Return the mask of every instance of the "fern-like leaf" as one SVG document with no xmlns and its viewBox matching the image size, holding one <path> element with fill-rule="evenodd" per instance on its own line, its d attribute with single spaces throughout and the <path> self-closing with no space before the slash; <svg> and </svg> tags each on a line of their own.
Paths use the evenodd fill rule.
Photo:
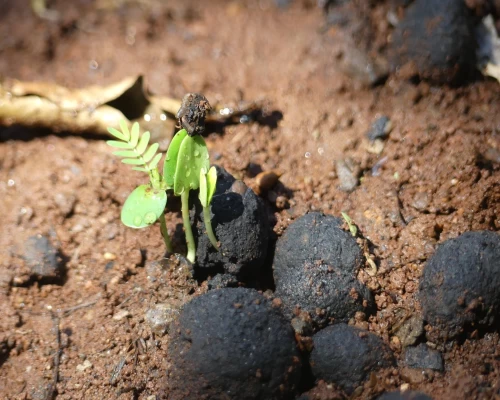
<svg viewBox="0 0 500 400">
<path fill-rule="evenodd" d="M 121 132 L 114 128 L 110 127 L 108 127 L 108 131 L 110 134 L 118 139 L 126 142 L 127 140 L 127 139 L 124 134 L 121 133 Z"/>
<path fill-rule="evenodd" d="M 158 164 L 161 158 L 162 154 L 160 153 L 158 154 L 157 154 L 149 164 L 148 168 L 151 170 L 155 168 Z"/>
<path fill-rule="evenodd" d="M 126 138 L 123 140 L 130 142 L 130 133 L 127 125 L 125 120 L 120 120 L 119 124 L 121 129 L 121 131 L 122 135 Z"/>
<path fill-rule="evenodd" d="M 108 128 L 108 132 L 118 140 L 110 140 L 105 142 L 110 146 L 120 150 L 112 152 L 113 154 L 123 158 L 121 161 L 125 164 L 133 165 L 132 169 L 137 171 L 149 173 L 157 168 L 158 163 L 162 157 L 162 153 L 157 153 L 159 147 L 158 143 L 151 144 L 148 148 L 150 137 L 150 132 L 144 132 L 141 136 L 139 124 L 135 121 L 130 131 L 125 120 L 120 120 L 120 130 L 110 127 Z"/>
<path fill-rule="evenodd" d="M 149 143 L 150 137 L 150 133 L 147 131 L 146 133 L 145 131 L 141 137 L 136 149 L 138 153 L 142 155 L 146 149 Z"/>
<path fill-rule="evenodd" d="M 139 126 L 138 122 L 134 122 L 133 126 L 132 124 L 132 129 L 130 135 L 130 143 L 132 147 L 136 148 L 137 145 L 139 140 Z"/>
<path fill-rule="evenodd" d="M 123 151 L 116 151 L 112 154 L 120 157 L 125 157 L 136 158 L 140 156 L 135 150 L 127 150 Z"/>
<path fill-rule="evenodd" d="M 145 165 L 143 160 L 140 158 L 137 159 L 126 158 L 121 160 L 121 162 L 125 164 L 136 165 Z"/>
<path fill-rule="evenodd" d="M 112 140 L 108 140 L 106 143 L 110 146 L 112 147 L 125 149 L 129 149 L 131 148 L 129 143 L 125 142 L 118 141 Z"/>
<path fill-rule="evenodd" d="M 159 145 L 158 143 L 153 143 L 149 148 L 143 155 L 143 157 L 146 163 L 150 161 L 155 155 L 158 149 Z"/>
</svg>

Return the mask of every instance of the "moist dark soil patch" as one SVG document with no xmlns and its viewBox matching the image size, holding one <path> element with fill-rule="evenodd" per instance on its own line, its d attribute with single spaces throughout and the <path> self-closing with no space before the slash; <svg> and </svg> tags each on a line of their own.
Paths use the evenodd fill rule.
<svg viewBox="0 0 500 400">
<path fill-rule="evenodd" d="M 325 16 L 314 1 L 296 1 L 278 8 L 273 1 L 211 1 L 210 6 L 196 1 L 47 1 L 60 18 L 55 23 L 36 17 L 24 1 L 0 3 L 0 77 L 48 81 L 71 87 L 111 83 L 142 72 L 151 91 L 181 99 L 187 93 L 203 93 L 212 105 L 259 100 L 263 105 L 258 121 L 217 127 L 218 134 L 207 123 L 206 138 L 213 160 L 249 187 L 254 187 L 256 171 L 281 171 L 280 182 L 260 197 L 274 215 L 274 233 L 279 237 L 293 220 L 312 210 L 339 217 L 345 211 L 371 246 L 366 249 L 374 264 L 361 266 L 356 278 L 373 292 L 377 311 L 365 318 L 356 315 L 349 323 L 376 334 L 389 345 L 400 362 L 407 338 L 395 336 L 407 323 L 421 317 L 417 290 L 424 265 L 440 244 L 469 230 L 500 230 L 500 169 L 499 162 L 500 90 L 493 80 L 476 80 L 463 87 L 432 86 L 424 82 L 416 84 L 391 76 L 380 86 L 367 87 L 340 65 L 339 56 L 347 51 L 340 27 L 325 25 Z M 0 127 L 0 213 L 3 222 L 0 237 L 0 399 L 154 399 L 161 389 L 169 366 L 166 356 L 170 336 L 157 334 L 145 320 L 147 312 L 160 304 L 172 311 L 207 290 L 208 284 L 191 280 L 188 272 L 176 265 L 154 269 L 149 263 L 164 257 L 164 246 L 158 227 L 137 231 L 123 227 L 119 219 L 120 209 L 131 189 L 144 182 L 140 173 L 133 173 L 116 159 L 103 141 L 94 135 L 60 135 L 17 127 Z M 412 370 L 402 364 L 376 371 L 356 393 L 362 399 L 375 399 L 384 392 L 404 389 L 425 393 L 435 399 L 491 399 L 499 395 L 500 368 L 498 332 L 471 332 L 468 340 L 440 345 L 446 372 Z M 24 246 L 29 237 L 44 234 L 65 258 L 63 281 L 26 280 Z M 363 9 L 374 30 L 372 52 L 384 51 L 392 30 L 386 20 L 391 2 L 377 1 Z M 335 161 L 351 158 L 360 170 L 359 185 L 351 192 L 342 192 L 335 168 Z M 393 125 L 380 154 L 369 152 L 366 134 L 380 116 L 387 116 Z M 184 253 L 180 214 L 168 213 L 167 224 L 177 250 Z M 308 391 L 318 399 L 343 398 L 336 386 L 323 382 Z M 308 337 L 298 337 L 300 346 L 307 350 Z M 413 340 L 415 344 L 426 340 L 424 331 Z M 164 146 L 171 137 L 172 129 L 165 129 Z"/>
</svg>

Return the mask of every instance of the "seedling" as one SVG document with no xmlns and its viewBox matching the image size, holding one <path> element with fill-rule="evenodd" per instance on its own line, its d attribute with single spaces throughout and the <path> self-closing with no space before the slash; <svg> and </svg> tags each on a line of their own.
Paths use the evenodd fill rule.
<svg viewBox="0 0 500 400">
<path fill-rule="evenodd" d="M 120 121 L 120 130 L 108 128 L 109 133 L 119 140 L 108 140 L 107 144 L 118 149 L 113 154 L 123 158 L 121 162 L 131 165 L 133 170 L 148 173 L 150 182 L 139 186 L 133 190 L 124 203 L 121 213 L 121 221 L 128 227 L 139 229 L 149 226 L 159 220 L 161 232 L 168 252 L 172 252 L 172 245 L 167 231 L 164 212 L 167 202 L 167 190 L 173 190 L 173 195 L 181 197 L 183 222 L 188 250 L 187 259 L 194 263 L 196 251 L 194 239 L 189 216 L 189 194 L 191 190 L 199 190 L 199 199 L 203 209 L 203 215 L 207 234 L 213 246 L 218 250 L 218 244 L 211 225 L 210 204 L 216 188 L 217 174 L 214 167 L 210 168 L 209 155 L 204 139 L 195 132 L 188 133 L 184 128 L 178 131 L 172 140 L 165 157 L 162 176 L 157 167 L 163 155 L 158 153 L 159 143 L 149 145 L 150 133 L 145 131 L 141 136 L 138 122 L 134 123 L 130 131 L 124 121 Z"/>
<path fill-rule="evenodd" d="M 341 212 L 341 214 L 343 218 L 347 224 L 351 234 L 354 237 L 356 237 L 358 232 L 357 226 L 355 224 L 346 212 Z"/>
</svg>

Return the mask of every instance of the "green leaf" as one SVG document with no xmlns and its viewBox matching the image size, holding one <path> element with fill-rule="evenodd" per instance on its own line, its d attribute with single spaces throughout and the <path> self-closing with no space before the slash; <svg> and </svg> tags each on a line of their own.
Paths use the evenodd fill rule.
<svg viewBox="0 0 500 400">
<path fill-rule="evenodd" d="M 208 172 L 207 177 L 206 175 L 207 183 L 207 193 L 208 191 L 207 198 L 207 205 L 209 205 L 210 204 L 216 189 L 217 177 L 217 171 L 216 169 L 213 165 Z"/>
<path fill-rule="evenodd" d="M 121 130 L 121 134 L 123 135 L 125 141 L 130 141 L 130 133 L 127 124 L 125 120 L 120 120 L 119 122 Z"/>
<path fill-rule="evenodd" d="M 140 154 L 142 155 L 146 149 L 149 143 L 150 137 L 150 132 L 146 131 L 148 132 L 144 132 L 140 139 L 139 143 L 136 148 L 136 151 Z"/>
<path fill-rule="evenodd" d="M 208 206 L 207 178 L 205 169 L 202 168 L 200 171 L 200 178 L 199 183 L 200 181 L 199 192 L 199 198 L 200 202 L 204 208 Z"/>
<path fill-rule="evenodd" d="M 193 137 L 187 136 L 183 139 L 178 153 L 176 169 L 174 179 L 174 193 L 178 195 L 182 194 L 185 190 L 198 189 L 200 184 L 200 171 L 203 167 L 207 172 L 209 168 L 209 155 L 204 138 L 198 135 Z"/>
<path fill-rule="evenodd" d="M 125 164 L 136 165 L 144 165 L 144 161 L 142 159 L 138 158 L 139 159 L 135 159 L 125 158 L 127 159 L 122 159 L 121 162 Z"/>
<path fill-rule="evenodd" d="M 173 187 L 174 183 L 174 178 L 177 165 L 177 161 L 178 157 L 179 149 L 183 140 L 187 136 L 187 132 L 184 128 L 176 133 L 171 142 L 167 151 L 164 163 L 163 174 L 163 179 L 167 184 L 168 187 Z"/>
<path fill-rule="evenodd" d="M 144 167 L 132 167 L 132 170 L 143 172 L 148 172 L 148 169 Z"/>
<path fill-rule="evenodd" d="M 132 147 L 136 147 L 138 143 L 140 130 L 138 122 L 134 122 L 132 126 L 132 128 L 129 141 Z"/>
<path fill-rule="evenodd" d="M 133 228 L 143 228 L 153 224 L 162 214 L 164 212 L 167 201 L 167 196 L 165 190 L 154 190 L 150 184 L 138 186 L 128 197 L 123 206 L 121 213 L 121 220 L 125 226 Z"/>
<path fill-rule="evenodd" d="M 123 151 L 117 151 L 113 152 L 113 156 L 114 155 L 122 157 L 131 157 L 135 158 L 139 157 L 139 153 L 138 155 L 137 152 L 133 150 L 125 150 Z"/>
<path fill-rule="evenodd" d="M 155 143 L 151 145 L 148 150 L 144 153 L 143 158 L 146 163 L 150 161 L 155 155 L 159 147 L 159 143 Z"/>
<path fill-rule="evenodd" d="M 109 140 L 105 142 L 107 143 L 106 144 L 112 147 L 120 148 L 125 149 L 129 149 L 131 148 L 129 144 L 130 143 L 119 141 Z"/>
<path fill-rule="evenodd" d="M 149 164 L 148 167 L 149 170 L 155 169 L 158 164 L 162 156 L 162 153 L 158 153 Z"/>
<path fill-rule="evenodd" d="M 125 142 L 128 141 L 127 137 L 119 131 L 117 129 L 110 127 L 107 128 L 107 129 L 110 134 L 115 137 Z"/>
</svg>

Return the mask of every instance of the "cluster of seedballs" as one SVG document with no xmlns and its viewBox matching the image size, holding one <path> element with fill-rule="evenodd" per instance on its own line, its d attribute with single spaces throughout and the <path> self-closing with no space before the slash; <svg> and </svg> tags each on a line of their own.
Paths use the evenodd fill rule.
<svg viewBox="0 0 500 400">
<path fill-rule="evenodd" d="M 277 242 L 273 262 L 275 291 L 272 299 L 252 289 L 226 287 L 260 272 L 259 268 L 265 260 L 269 228 L 266 211 L 253 192 L 222 169 L 218 169 L 219 187 L 213 202 L 215 231 L 221 242 L 221 252 L 216 252 L 203 242 L 203 221 L 197 218 L 199 236 L 198 253 L 201 268 L 220 268 L 219 285 L 185 305 L 172 329 L 169 351 L 170 368 L 167 383 L 168 398 L 245 399 L 294 398 L 304 387 L 302 376 L 333 383 L 347 394 L 352 394 L 376 369 L 396 366 L 396 360 L 390 348 L 376 334 L 346 324 L 357 314 L 369 315 L 375 310 L 372 293 L 355 277 L 364 260 L 362 252 L 355 238 L 342 228 L 343 220 L 319 213 L 309 213 L 293 222 Z M 445 341 L 463 334 L 472 326 L 491 326 L 498 317 L 500 308 L 500 238 L 495 232 L 482 231 L 466 233 L 441 245 L 425 267 L 419 293 L 424 319 L 429 323 L 428 340 Z M 408 348 L 402 361 L 403 365 L 418 367 L 425 359 L 438 370 L 443 370 L 442 356 L 422 343 L 426 339 L 421 337 L 419 346 Z M 380 399 L 430 399 L 425 395 L 413 392 L 384 394 Z M 295 340 L 297 335 L 312 335 L 312 351 L 300 351 Z"/>
</svg>

